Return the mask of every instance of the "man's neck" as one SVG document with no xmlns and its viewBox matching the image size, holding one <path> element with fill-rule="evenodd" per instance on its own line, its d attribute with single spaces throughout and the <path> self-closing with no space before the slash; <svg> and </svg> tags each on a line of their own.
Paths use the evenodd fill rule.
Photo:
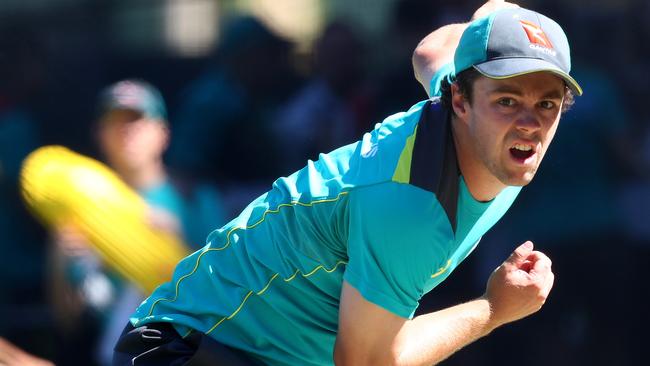
<svg viewBox="0 0 650 366">
<path fill-rule="evenodd" d="M 116 169 L 117 172 L 128 185 L 138 191 L 146 190 L 158 185 L 165 181 L 167 177 L 162 161 L 154 164 L 136 169 Z"/>
</svg>

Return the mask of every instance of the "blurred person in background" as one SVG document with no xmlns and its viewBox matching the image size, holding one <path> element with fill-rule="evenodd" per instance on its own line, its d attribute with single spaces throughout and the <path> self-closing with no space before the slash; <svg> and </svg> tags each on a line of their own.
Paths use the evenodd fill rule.
<svg viewBox="0 0 650 366">
<path fill-rule="evenodd" d="M 365 49 L 360 39 L 351 26 L 341 21 L 336 21 L 329 24 L 316 42 L 313 54 L 313 76 L 286 104 L 281 110 L 273 126 L 273 138 L 282 148 L 279 152 L 279 166 L 284 172 L 298 170 L 308 158 L 316 160 L 320 152 L 332 150 L 338 146 L 353 142 L 356 138 L 361 121 L 366 121 L 368 117 L 364 108 L 368 102 L 363 89 Z"/>
<path fill-rule="evenodd" d="M 387 23 L 387 28 L 382 37 L 382 46 L 369 50 L 375 52 L 374 59 L 380 63 L 378 70 L 373 76 L 375 97 L 370 120 L 378 120 L 410 103 L 423 97 L 423 92 L 421 86 L 413 81 L 413 72 L 411 66 L 411 52 L 417 45 L 431 30 L 443 25 L 461 21 L 465 19 L 464 15 L 470 12 L 469 10 L 464 12 L 462 2 L 408 0 L 394 1 Z M 372 126 L 364 126 L 364 130 Z"/>
<path fill-rule="evenodd" d="M 107 87 L 99 97 L 99 114 L 96 127 L 97 142 L 105 161 L 126 183 L 137 191 L 150 206 L 150 225 L 177 234 L 193 250 L 200 248 L 209 230 L 224 222 L 220 196 L 211 185 L 199 184 L 185 180 L 178 182 L 169 173 L 163 162 L 163 155 L 169 143 L 169 132 L 165 104 L 159 91 L 150 84 L 140 80 L 124 80 Z M 68 336 L 70 351 L 62 356 L 61 364 L 87 364 L 96 360 L 100 364 L 108 364 L 112 355 L 112 347 L 120 333 L 123 322 L 144 297 L 139 289 L 121 279 L 105 268 L 87 240 L 72 224 L 57 228 L 53 233 L 52 278 L 51 298 L 63 333 Z M 92 352 L 85 354 L 80 350 L 86 349 Z"/>
<path fill-rule="evenodd" d="M 192 172 L 196 177 L 217 182 L 227 190 L 228 206 L 237 210 L 264 189 L 259 186 L 269 184 L 279 172 L 278 143 L 271 137 L 272 122 L 282 103 L 295 87 L 297 79 L 289 61 L 291 44 L 271 31 L 260 21 L 252 17 L 244 17 L 231 20 L 225 28 L 223 38 L 204 71 L 181 93 L 180 102 L 174 119 L 173 138 L 168 156 L 171 168 L 181 167 Z"/>
</svg>

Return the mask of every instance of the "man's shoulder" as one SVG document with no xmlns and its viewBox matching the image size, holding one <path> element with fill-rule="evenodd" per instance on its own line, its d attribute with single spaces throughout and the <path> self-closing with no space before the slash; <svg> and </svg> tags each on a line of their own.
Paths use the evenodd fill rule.
<svg viewBox="0 0 650 366">
<path fill-rule="evenodd" d="M 394 114 L 388 117 L 381 123 L 376 124 L 374 129 L 364 134 L 360 140 L 351 144 L 344 146 L 325 154 L 320 154 L 317 160 L 307 162 L 306 166 L 286 177 L 282 177 L 274 182 L 274 187 L 284 192 L 283 196 L 290 197 L 326 197 L 330 198 L 336 196 L 341 192 L 362 187 L 395 181 L 395 171 L 401 160 L 408 161 L 415 136 L 416 130 L 424 108 L 430 103 L 426 100 L 416 104 L 406 111 Z"/>
<path fill-rule="evenodd" d="M 410 230 L 416 232 L 425 232 L 433 228 L 437 229 L 450 227 L 444 209 L 433 192 L 427 191 L 413 185 L 390 181 L 381 183 L 356 188 L 350 192 L 350 209 L 364 215 L 367 219 L 366 222 L 373 222 L 379 225 L 391 225 L 402 230 Z M 384 231 L 389 228 L 387 226 L 383 226 Z"/>
<path fill-rule="evenodd" d="M 360 168 L 365 169 L 366 173 L 380 171 L 384 181 L 395 180 L 395 170 L 399 165 L 401 160 L 408 159 L 416 137 L 417 128 L 423 113 L 429 104 L 429 100 L 423 100 L 414 105 L 406 111 L 396 113 L 384 119 L 381 123 L 377 123 L 372 131 L 365 134 L 359 142 L 357 154 L 353 158 Z"/>
</svg>

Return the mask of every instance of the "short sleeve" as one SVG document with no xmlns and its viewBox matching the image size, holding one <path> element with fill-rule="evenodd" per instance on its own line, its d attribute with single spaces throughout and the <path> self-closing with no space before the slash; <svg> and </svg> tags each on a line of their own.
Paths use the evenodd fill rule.
<svg viewBox="0 0 650 366">
<path fill-rule="evenodd" d="M 365 299 L 401 317 L 411 318 L 432 277 L 446 261 L 446 255 L 453 240 L 451 227 L 442 208 L 437 202 L 433 194 L 410 185 L 391 182 L 355 190 L 350 194 L 349 207 L 348 253 L 349 259 L 344 278 L 351 286 L 358 290 Z"/>
<path fill-rule="evenodd" d="M 442 91 L 440 90 L 442 81 L 446 78 L 453 73 L 454 69 L 453 63 L 447 63 L 440 68 L 433 76 L 430 82 L 429 89 L 429 94 L 431 97 L 440 96 Z"/>
</svg>

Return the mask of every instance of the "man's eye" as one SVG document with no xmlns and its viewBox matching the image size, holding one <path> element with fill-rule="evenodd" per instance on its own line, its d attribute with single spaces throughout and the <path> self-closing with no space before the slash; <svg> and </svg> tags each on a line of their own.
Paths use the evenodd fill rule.
<svg viewBox="0 0 650 366">
<path fill-rule="evenodd" d="M 502 98 L 498 100 L 497 103 L 503 106 L 513 106 L 515 103 L 514 99 L 510 98 Z"/>
<path fill-rule="evenodd" d="M 550 101 L 542 101 L 540 104 L 541 107 L 545 109 L 551 109 L 555 108 L 556 104 L 554 102 Z"/>
</svg>

